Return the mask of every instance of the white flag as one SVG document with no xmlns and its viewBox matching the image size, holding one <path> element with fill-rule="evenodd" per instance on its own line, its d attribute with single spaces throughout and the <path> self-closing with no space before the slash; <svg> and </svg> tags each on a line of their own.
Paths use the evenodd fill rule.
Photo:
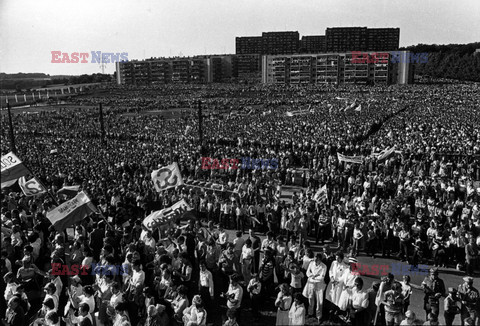
<svg viewBox="0 0 480 326">
<path fill-rule="evenodd" d="M 151 175 L 155 188 L 159 192 L 174 187 L 184 184 L 177 162 L 173 163 L 173 164 L 163 167 L 158 170 L 153 171 Z"/>
<path fill-rule="evenodd" d="M 327 200 L 327 190 L 326 183 L 324 186 L 320 188 L 314 196 L 313 199 L 314 200 L 319 203 L 321 203 Z"/>
<path fill-rule="evenodd" d="M 143 224 L 148 230 L 152 231 L 156 228 L 163 225 L 168 224 L 172 222 L 183 214 L 192 209 L 183 198 L 182 200 L 167 208 L 161 209 L 163 210 L 153 212 L 144 219 Z"/>
<path fill-rule="evenodd" d="M 35 177 L 31 179 L 28 181 L 25 180 L 25 177 L 21 177 L 18 181 L 19 185 L 25 196 L 33 196 L 41 194 L 46 193 L 46 189 L 43 186 Z"/>
</svg>

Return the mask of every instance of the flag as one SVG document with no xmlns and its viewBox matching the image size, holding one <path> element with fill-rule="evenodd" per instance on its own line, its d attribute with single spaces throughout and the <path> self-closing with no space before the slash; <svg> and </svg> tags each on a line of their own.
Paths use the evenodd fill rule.
<svg viewBox="0 0 480 326">
<path fill-rule="evenodd" d="M 292 112 L 288 112 L 287 110 L 286 115 L 289 117 L 293 117 L 293 113 Z"/>
<path fill-rule="evenodd" d="M 39 181 L 34 177 L 28 181 L 25 180 L 25 177 L 22 177 L 17 180 L 22 191 L 27 197 L 29 196 L 33 196 L 42 194 L 47 192 L 47 191 L 41 183 L 40 181 Z"/>
<path fill-rule="evenodd" d="M 348 156 L 338 153 L 337 152 L 337 157 L 340 162 L 344 162 L 356 164 L 362 164 L 364 157 L 362 156 Z"/>
<path fill-rule="evenodd" d="M 174 187 L 184 184 L 182 177 L 180 173 L 180 170 L 176 162 L 172 164 L 164 167 L 163 167 L 158 170 L 153 171 L 151 175 L 155 188 L 159 192 Z"/>
<path fill-rule="evenodd" d="M 83 191 L 76 196 L 72 199 L 64 203 L 50 211 L 46 215 L 49 220 L 53 225 L 57 231 L 62 231 L 68 227 L 82 220 L 87 216 L 92 213 L 97 212 L 97 208 L 95 206 Z"/>
<path fill-rule="evenodd" d="M 1 157 L 1 187 L 7 187 L 12 184 L 21 177 L 26 175 L 30 173 L 30 172 L 16 155 L 11 152 Z"/>
<path fill-rule="evenodd" d="M 390 148 L 387 148 L 383 150 L 378 154 L 377 159 L 378 161 L 383 160 L 387 158 L 392 154 L 395 152 L 395 146 L 394 146 Z"/>
<path fill-rule="evenodd" d="M 72 197 L 76 196 L 80 189 L 80 187 L 79 185 L 76 185 L 72 186 L 65 186 L 59 190 L 58 189 L 57 194 L 62 195 L 62 194 L 67 196 L 68 197 Z"/>
<path fill-rule="evenodd" d="M 355 110 L 355 111 L 360 112 L 361 112 L 362 108 L 362 107 L 360 104 Z"/>
<path fill-rule="evenodd" d="M 181 216 L 188 211 L 192 209 L 183 198 L 182 200 L 167 208 L 161 209 L 163 210 L 153 212 L 144 219 L 143 224 L 148 230 L 152 231 L 156 228 L 160 226 L 168 224 Z"/>
<path fill-rule="evenodd" d="M 24 96 L 24 101 L 27 102 L 27 98 L 25 93 Z"/>
<path fill-rule="evenodd" d="M 321 203 L 327 200 L 327 190 L 326 183 L 324 186 L 320 188 L 314 196 L 313 199 L 314 200 L 318 203 Z"/>
</svg>

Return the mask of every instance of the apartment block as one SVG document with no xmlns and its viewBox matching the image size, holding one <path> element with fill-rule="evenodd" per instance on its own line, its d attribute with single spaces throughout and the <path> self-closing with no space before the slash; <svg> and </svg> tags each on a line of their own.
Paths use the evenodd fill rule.
<svg viewBox="0 0 480 326">
<path fill-rule="evenodd" d="M 236 47 L 235 52 L 237 55 L 240 54 L 262 54 L 263 48 L 263 40 L 262 36 L 249 36 L 245 37 L 236 37 L 235 41 L 235 45 Z"/>
<path fill-rule="evenodd" d="M 367 51 L 367 27 L 336 27 L 332 28 L 326 28 L 326 40 L 327 52 L 335 52 L 358 51 Z"/>
<path fill-rule="evenodd" d="M 325 35 L 312 35 L 308 36 L 302 36 L 302 39 L 300 40 L 299 51 L 301 53 L 319 53 L 326 52 L 326 39 Z"/>
<path fill-rule="evenodd" d="M 367 51 L 395 51 L 399 49 L 400 32 L 400 28 L 367 28 Z"/>
<path fill-rule="evenodd" d="M 299 41 L 299 33 L 296 31 L 287 31 L 283 32 L 266 32 L 262 33 L 263 45 L 263 54 L 271 55 L 284 54 L 291 54 L 298 53 Z"/>
</svg>

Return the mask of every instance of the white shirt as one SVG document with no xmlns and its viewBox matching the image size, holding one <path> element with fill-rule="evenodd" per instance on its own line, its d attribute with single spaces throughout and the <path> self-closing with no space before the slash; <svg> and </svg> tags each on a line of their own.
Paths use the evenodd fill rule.
<svg viewBox="0 0 480 326">
<path fill-rule="evenodd" d="M 318 283 L 323 283 L 327 268 L 325 264 L 322 261 L 318 266 L 315 261 L 311 261 L 308 267 L 306 275 L 307 275 L 309 282 Z"/>
<path fill-rule="evenodd" d="M 352 291 L 352 297 L 351 295 L 352 305 L 354 309 L 364 308 L 367 308 L 369 304 L 368 294 L 367 292 L 363 290 L 359 290 L 355 287 Z"/>
<path fill-rule="evenodd" d="M 212 273 L 209 270 L 205 269 L 205 271 L 200 271 L 200 277 L 199 282 L 200 280 L 200 286 L 204 287 L 208 287 L 209 289 L 210 296 L 213 297 L 214 295 L 214 286 Z"/>
<path fill-rule="evenodd" d="M 232 299 L 232 300 L 236 300 L 237 302 L 238 303 L 234 304 L 229 300 L 227 300 L 227 307 L 230 308 L 234 308 L 236 309 L 240 307 L 243 295 L 243 288 L 239 285 L 238 285 L 235 287 L 233 287 L 230 283 L 227 293 L 227 295 L 234 295 Z"/>
</svg>

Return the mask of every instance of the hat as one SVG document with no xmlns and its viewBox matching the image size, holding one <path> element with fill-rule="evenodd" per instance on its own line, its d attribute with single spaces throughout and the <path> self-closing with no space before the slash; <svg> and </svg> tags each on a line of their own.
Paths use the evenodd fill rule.
<svg viewBox="0 0 480 326">
<path fill-rule="evenodd" d="M 474 280 L 473 277 L 467 276 L 468 277 L 464 277 L 463 280 L 468 283 L 473 283 Z"/>
<path fill-rule="evenodd" d="M 349 263 L 356 263 L 359 261 L 357 259 L 353 257 L 349 257 L 348 260 Z"/>
<path fill-rule="evenodd" d="M 448 290 L 449 293 L 456 293 L 457 291 L 458 290 L 452 287 L 449 287 Z"/>
</svg>

